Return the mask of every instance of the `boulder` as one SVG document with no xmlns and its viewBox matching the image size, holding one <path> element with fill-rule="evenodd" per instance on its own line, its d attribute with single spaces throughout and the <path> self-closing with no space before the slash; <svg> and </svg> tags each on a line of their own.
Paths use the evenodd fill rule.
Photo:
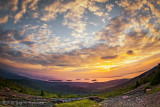
<svg viewBox="0 0 160 107">
<path fill-rule="evenodd" d="M 52 101 L 52 103 L 59 103 L 57 104 L 61 103 L 64 103 L 64 101 L 59 99 L 57 100 Z"/>
<path fill-rule="evenodd" d="M 129 97 L 130 96 L 125 96 L 127 95 L 121 97 L 124 99 L 125 99 Z"/>
<path fill-rule="evenodd" d="M 93 96 L 88 98 L 90 100 L 92 100 L 98 102 L 100 102 L 104 100 L 104 99 L 97 96 Z"/>
<path fill-rule="evenodd" d="M 151 91 L 151 89 L 146 89 L 146 92 Z"/>
</svg>

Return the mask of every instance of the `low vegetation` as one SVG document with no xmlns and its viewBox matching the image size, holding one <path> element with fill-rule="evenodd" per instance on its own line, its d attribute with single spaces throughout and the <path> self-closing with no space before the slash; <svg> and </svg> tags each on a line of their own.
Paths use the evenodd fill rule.
<svg viewBox="0 0 160 107">
<path fill-rule="evenodd" d="M 154 86 L 158 84 L 160 84 L 160 65 L 159 63 L 157 70 L 156 69 L 155 73 L 152 74 L 145 77 L 141 79 L 136 81 L 137 82 L 132 84 L 119 89 L 117 89 L 107 93 L 99 94 L 98 96 L 105 98 L 119 96 L 119 95 L 123 95 L 123 94 L 136 88 L 144 84 L 148 83 L 148 85 L 144 88 L 144 92 L 146 89 L 149 89 Z M 148 91 L 149 94 L 160 91 L 160 87 L 157 87 L 157 86 L 153 88 L 153 91 L 152 89 L 149 93 Z"/>
<path fill-rule="evenodd" d="M 31 95 L 42 96 L 52 98 L 50 97 L 54 98 L 57 98 L 58 97 L 57 94 L 45 91 L 41 90 L 37 90 L 32 88 L 30 88 L 26 86 L 24 86 L 10 80 L 5 79 L 0 77 L 0 89 L 3 89 L 5 87 L 9 88 L 11 90 L 19 92 L 25 94 Z"/>
<path fill-rule="evenodd" d="M 150 83 L 152 86 L 159 84 L 160 84 L 160 64 L 154 75 L 153 76 L 153 77 Z"/>
<path fill-rule="evenodd" d="M 148 83 L 143 89 L 144 92 L 146 92 L 146 89 L 150 89 L 151 87 L 150 83 L 149 85 Z"/>
<path fill-rule="evenodd" d="M 117 89 L 107 93 L 97 95 L 104 98 L 113 97 L 117 96 L 122 95 L 131 90 L 134 89 L 134 84 L 127 86 L 123 88 Z"/>
<path fill-rule="evenodd" d="M 87 99 L 82 100 L 78 101 L 63 103 L 54 105 L 57 107 L 101 107 L 101 105 L 94 101 L 91 101 Z"/>
<path fill-rule="evenodd" d="M 3 89 L 1 88 L 6 87 L 10 89 L 11 90 L 13 90 L 24 94 L 35 95 L 40 95 L 40 90 L 37 90 L 30 88 L 27 87 L 14 82 L 0 77 L 0 88 Z"/>
<path fill-rule="evenodd" d="M 160 90 L 160 85 L 156 86 L 154 86 L 152 90 L 147 92 L 147 94 L 152 94 L 156 92 L 159 92 Z"/>
<path fill-rule="evenodd" d="M 0 77 L 0 89 L 4 88 L 5 87 L 9 88 L 11 90 L 17 91 L 17 92 L 30 95 L 42 96 L 48 98 L 72 98 L 85 97 L 89 95 L 81 95 L 71 94 L 57 93 L 52 92 L 48 91 L 41 90 L 30 88 L 26 86 L 19 84 L 10 80 L 6 79 Z"/>
<path fill-rule="evenodd" d="M 0 97 L 0 101 L 4 101 L 4 98 Z"/>
</svg>

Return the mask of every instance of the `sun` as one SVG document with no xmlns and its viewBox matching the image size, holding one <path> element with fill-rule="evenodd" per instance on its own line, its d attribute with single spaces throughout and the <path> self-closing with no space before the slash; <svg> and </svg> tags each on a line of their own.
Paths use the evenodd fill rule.
<svg viewBox="0 0 160 107">
<path fill-rule="evenodd" d="M 110 66 L 108 65 L 109 66 L 105 66 L 106 71 L 108 71 L 109 73 L 110 69 Z"/>
<path fill-rule="evenodd" d="M 111 68 L 110 65 L 103 65 L 98 67 L 105 69 L 105 71 L 109 72 Z"/>
</svg>

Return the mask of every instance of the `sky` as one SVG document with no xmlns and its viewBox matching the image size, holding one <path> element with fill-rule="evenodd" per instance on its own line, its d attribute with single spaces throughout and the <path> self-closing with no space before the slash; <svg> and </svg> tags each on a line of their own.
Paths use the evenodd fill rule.
<svg viewBox="0 0 160 107">
<path fill-rule="evenodd" d="M 77 82 L 102 82 L 116 79 L 131 78 L 139 75 L 157 65 L 160 61 L 160 0 L 0 0 L 0 68 L 2 68 L 18 74 L 24 76 L 36 79 L 45 80 Z"/>
</svg>

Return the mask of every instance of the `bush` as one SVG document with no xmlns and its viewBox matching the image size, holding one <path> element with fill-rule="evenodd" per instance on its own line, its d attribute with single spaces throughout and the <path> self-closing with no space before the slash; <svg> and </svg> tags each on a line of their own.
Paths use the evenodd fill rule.
<svg viewBox="0 0 160 107">
<path fill-rule="evenodd" d="M 51 98 L 58 98 L 57 94 L 49 93 L 45 93 L 44 97 Z"/>
<path fill-rule="evenodd" d="M 4 101 L 5 99 L 1 97 L 0 96 L 0 101 Z"/>
<path fill-rule="evenodd" d="M 110 92 L 98 95 L 99 96 L 104 98 L 113 97 L 125 94 L 126 92 L 130 91 L 136 87 L 134 86 L 136 85 L 132 84 L 128 86 L 126 86 L 126 87 L 115 90 L 114 90 Z"/>
<path fill-rule="evenodd" d="M 91 107 L 95 106 L 96 107 L 100 107 L 100 105 L 98 105 L 98 103 L 91 101 L 87 99 L 84 100 L 76 101 L 64 103 L 54 105 L 57 107 Z"/>
<path fill-rule="evenodd" d="M 44 96 L 44 93 L 42 89 L 40 96 Z"/>
<path fill-rule="evenodd" d="M 152 94 L 156 92 L 159 92 L 160 90 L 160 85 L 158 86 L 154 86 L 152 90 L 147 92 L 147 94 Z"/>
<path fill-rule="evenodd" d="M 150 89 L 151 87 L 149 83 L 148 85 L 143 88 L 143 91 L 146 92 L 146 89 Z"/>
<path fill-rule="evenodd" d="M 139 87 L 140 85 L 138 81 L 136 81 L 135 88 Z"/>
</svg>

